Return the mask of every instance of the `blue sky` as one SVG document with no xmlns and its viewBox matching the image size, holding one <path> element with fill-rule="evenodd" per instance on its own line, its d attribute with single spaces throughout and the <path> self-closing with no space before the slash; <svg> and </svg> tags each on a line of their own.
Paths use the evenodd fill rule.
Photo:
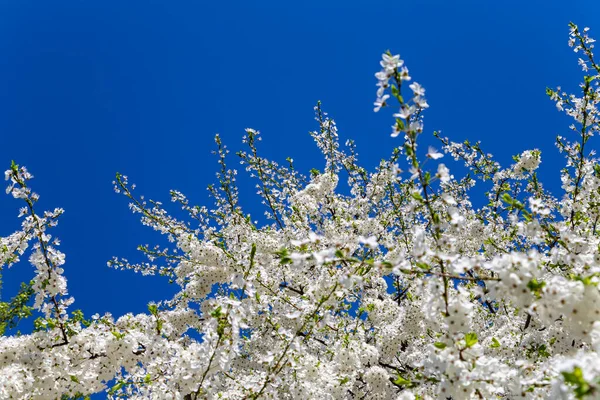
<svg viewBox="0 0 600 400">
<path fill-rule="evenodd" d="M 212 154 L 214 133 L 219 133 L 232 150 L 240 150 L 244 127 L 261 130 L 263 155 L 282 161 L 290 155 L 303 171 L 324 166 L 307 132 L 316 128 L 312 109 L 318 99 L 337 122 L 342 139 L 355 139 L 364 164 L 371 169 L 400 142 L 389 137 L 392 112 L 373 113 L 379 57 L 387 48 L 404 58 L 414 79 L 426 87 L 430 109 L 426 112 L 424 144 L 434 143 L 431 133 L 436 129 L 455 140 L 482 140 L 482 146 L 506 165 L 513 155 L 532 148 L 542 149 L 542 178 L 559 194 L 558 172 L 563 162 L 553 145 L 556 134 L 568 135 L 568 122 L 545 95 L 546 86 L 576 90 L 580 77 L 577 58 L 567 46 L 568 21 L 592 28 L 591 34 L 600 40 L 600 1 L 392 1 L 214 2 L 192 1 L 76 1 L 42 2 L 0 0 L 0 166 L 6 170 L 13 159 L 36 175 L 31 186 L 41 195 L 38 209 L 63 207 L 66 211 L 53 233 L 61 239 L 67 258 L 65 269 L 74 303 L 88 315 L 109 311 L 116 314 L 145 311 L 148 301 L 163 299 L 175 290 L 163 279 L 107 269 L 105 262 L 115 255 L 141 260 L 134 250 L 138 244 L 153 243 L 157 237 L 129 213 L 126 199 L 113 193 L 111 183 L 117 171 L 128 175 L 141 194 L 168 203 L 170 189 L 179 189 L 200 205 L 209 203 L 205 186 L 213 182 L 217 164 Z M 0 198 L 0 235 L 7 235 L 17 228 L 19 202 L 3 194 Z M 32 267 L 25 262 L 4 273 L 3 299 L 15 294 L 19 281 L 32 277 Z M 249 180 L 242 178 L 242 201 L 254 215 L 262 213 Z"/>
</svg>

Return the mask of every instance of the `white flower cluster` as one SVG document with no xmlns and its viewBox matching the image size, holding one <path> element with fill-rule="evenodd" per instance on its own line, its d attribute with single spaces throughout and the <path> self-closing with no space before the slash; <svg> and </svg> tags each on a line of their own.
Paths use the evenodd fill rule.
<svg viewBox="0 0 600 400">
<path fill-rule="evenodd" d="M 418 144 L 423 129 L 424 89 L 417 83 L 410 84 L 411 100 L 404 101 L 402 83 L 412 80 L 401 58 L 384 53 L 378 78 L 376 112 L 392 98 L 399 102 L 393 136 L 403 133 L 403 143 L 371 173 L 359 165 L 354 143 L 340 146 L 336 124 L 316 105 L 318 128 L 312 135 L 325 160 L 323 170 L 312 170 L 307 177 L 295 170 L 291 158 L 285 167 L 258 154 L 259 132 L 248 128 L 239 159 L 253 179 L 268 222 L 261 227 L 241 210 L 235 170 L 228 168 L 228 151 L 217 135 L 218 183 L 209 187 L 214 207 L 193 206 L 181 192 L 171 191 L 171 198 L 189 218 L 175 218 L 158 202 L 138 197 L 124 175 L 116 174 L 115 190 L 127 198 L 143 224 L 166 236 L 169 246 L 139 246 L 147 261 L 136 263 L 114 258 L 109 266 L 163 276 L 178 288 L 174 297 L 148 305 L 148 312 L 114 319 L 110 314 L 87 316 L 71 308 L 63 268 L 65 257 L 50 233 L 63 209 L 38 214 L 35 208 L 38 197 L 27 185 L 32 175 L 14 163 L 6 173 L 7 192 L 23 203 L 21 229 L 0 239 L 0 267 L 12 267 L 27 255 L 34 268 L 34 278 L 11 300 L 0 305 L 0 399 L 78 399 L 104 391 L 109 398 L 196 400 L 201 399 L 499 399 L 532 398 L 580 399 L 600 397 L 600 164 L 588 142 L 599 130 L 600 68 L 593 58 L 593 40 L 572 25 L 570 44 L 586 58 L 579 63 L 586 74 L 580 97 L 549 89 L 550 98 L 574 120 L 572 139 L 558 138 L 557 145 L 567 158 L 562 178 L 564 192 L 560 201 L 545 190 L 535 173 L 542 159 L 539 150 L 526 151 L 515 157 L 515 164 L 504 168 L 476 143 L 454 143 L 438 135 L 443 151 L 430 147 L 422 158 Z M 471 174 L 458 180 L 440 160 L 445 153 L 464 162 Z M 480 180 L 490 183 L 486 205 L 475 208 L 468 191 Z M 36 314 L 33 333 L 15 334 L 20 319 Z M 406 177 L 400 169 L 401 157 L 408 161 Z"/>
<path fill-rule="evenodd" d="M 374 111 L 377 112 L 383 107 L 388 106 L 387 102 L 390 98 L 390 94 L 386 94 L 387 88 L 391 89 L 391 94 L 399 102 L 400 108 L 398 112 L 393 115 L 396 119 L 396 123 L 392 127 L 391 137 L 396 137 L 401 133 L 414 134 L 423 132 L 423 124 L 421 116 L 421 112 L 429 106 L 424 96 L 425 90 L 419 83 L 413 82 L 409 86 L 412 92 L 412 102 L 405 102 L 401 94 L 402 86 L 403 82 L 412 80 L 408 69 L 398 55 L 393 56 L 388 52 L 382 56 L 380 63 L 382 70 L 374 74 L 378 80 L 377 100 L 374 103 Z M 391 79 L 394 83 L 390 84 Z"/>
</svg>

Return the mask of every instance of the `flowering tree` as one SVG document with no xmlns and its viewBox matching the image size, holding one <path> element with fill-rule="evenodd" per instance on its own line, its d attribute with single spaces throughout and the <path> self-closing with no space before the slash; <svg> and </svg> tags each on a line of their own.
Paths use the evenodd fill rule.
<svg viewBox="0 0 600 400">
<path fill-rule="evenodd" d="M 600 392 L 600 166 L 587 142 L 599 130 L 600 66 L 593 60 L 593 40 L 572 24 L 569 45 L 583 55 L 579 62 L 585 74 L 580 96 L 547 89 L 557 108 L 574 119 L 569 138 L 557 137 L 557 146 L 567 159 L 562 175 L 564 193 L 560 200 L 545 191 L 535 172 L 542 158 L 538 149 L 516 155 L 514 164 L 504 168 L 476 143 L 455 143 L 438 135 L 444 153 L 430 148 L 422 158 L 418 143 L 427 106 L 424 88 L 412 80 L 399 55 L 383 54 L 374 111 L 398 101 L 392 136 L 404 136 L 401 145 L 372 173 L 359 166 L 353 142 L 340 146 L 335 123 L 316 105 L 317 132 L 311 133 L 325 160 L 323 171 L 312 170 L 308 178 L 295 170 L 291 159 L 285 167 L 258 155 L 259 132 L 248 128 L 244 140 L 248 150 L 237 153 L 243 165 L 257 180 L 257 193 L 265 207 L 269 223 L 258 227 L 239 205 L 235 171 L 227 167 L 227 149 L 217 135 L 218 184 L 208 187 L 215 201 L 213 208 L 193 206 L 181 192 L 171 191 L 171 199 L 190 216 L 186 221 L 169 216 L 160 202 L 142 200 L 125 176 L 116 174 L 115 191 L 126 196 L 142 223 L 169 237 L 170 247 L 140 247 L 149 262 L 134 264 L 115 257 L 109 266 L 166 276 L 181 289 L 173 298 L 148 305 L 148 314 L 128 314 L 116 320 L 109 314 L 87 318 L 79 311 L 71 311 L 59 241 L 50 234 L 63 209 L 38 214 L 35 207 L 38 196 L 29 188 L 30 172 L 14 164 L 6 172 L 7 192 L 24 203 L 20 213 L 23 228 L 0 241 L 0 266 L 11 267 L 27 254 L 36 274 L 12 301 L 0 304 L 0 399 L 79 399 L 107 390 L 110 398 L 191 399 L 337 399 L 599 398 Z M 478 181 L 491 181 L 487 205 L 475 210 L 467 194 Z M 471 174 L 457 180 L 439 160 L 445 154 L 464 162 Z M 34 310 L 41 313 L 31 334 L 5 335 Z M 336 189 L 340 178 L 347 179 L 348 189 Z M 406 159 L 410 171 L 404 174 L 399 167 Z"/>
</svg>

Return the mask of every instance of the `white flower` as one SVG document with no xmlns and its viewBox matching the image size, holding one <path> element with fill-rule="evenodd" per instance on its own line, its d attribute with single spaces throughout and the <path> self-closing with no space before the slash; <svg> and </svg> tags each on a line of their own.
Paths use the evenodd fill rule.
<svg viewBox="0 0 600 400">
<path fill-rule="evenodd" d="M 419 120 L 415 121 L 413 121 L 409 123 L 408 130 L 410 131 L 420 133 L 423 131 L 423 123 Z"/>
<path fill-rule="evenodd" d="M 397 124 L 393 124 L 395 125 L 392 125 L 392 133 L 389 135 L 394 138 L 398 136 L 402 132 L 399 128 Z"/>
<path fill-rule="evenodd" d="M 291 319 L 295 319 L 299 318 L 302 314 L 302 312 L 300 310 L 296 310 L 294 311 L 287 314 L 286 313 L 286 317 Z"/>
<path fill-rule="evenodd" d="M 435 160 L 443 157 L 443 154 L 438 152 L 437 149 L 434 148 L 430 146 L 428 149 L 427 157 Z"/>
<path fill-rule="evenodd" d="M 400 76 L 401 80 L 406 81 L 410 81 L 411 79 L 408 68 L 404 67 L 402 67 L 400 72 Z"/>
<path fill-rule="evenodd" d="M 397 68 L 401 67 L 403 64 L 403 60 L 401 60 L 399 55 L 390 56 L 390 55 L 384 53 L 383 55 L 382 53 L 382 60 L 380 61 L 380 65 L 387 71 L 394 70 Z"/>
<path fill-rule="evenodd" d="M 375 75 L 375 77 L 379 80 L 378 85 L 387 87 L 387 81 L 388 83 L 390 76 L 391 78 L 391 73 L 385 70 L 384 70 L 377 72 Z"/>
<path fill-rule="evenodd" d="M 425 98 L 421 96 L 418 96 L 413 99 L 413 100 L 416 105 L 421 108 L 424 109 L 428 108 L 429 106 Z"/>
<path fill-rule="evenodd" d="M 530 207 L 533 213 L 535 213 L 542 216 L 546 216 L 550 214 L 550 208 L 546 207 L 542 199 L 530 197 L 529 199 Z"/>
<path fill-rule="evenodd" d="M 443 196 L 442 194 L 442 199 L 446 204 L 451 205 L 457 205 L 457 203 L 455 199 L 450 195 L 448 194 L 444 194 Z"/>
<path fill-rule="evenodd" d="M 446 183 L 450 181 L 451 177 L 449 173 L 449 169 L 443 164 L 439 164 L 438 167 L 436 176 L 439 178 L 442 183 Z"/>
<path fill-rule="evenodd" d="M 379 244 L 377 243 L 377 239 L 375 236 L 371 236 L 367 238 L 363 236 L 359 236 L 358 239 L 359 243 L 364 244 L 368 247 L 374 249 L 378 248 Z"/>
<path fill-rule="evenodd" d="M 519 174 L 522 174 L 527 171 L 531 172 L 535 171 L 538 167 L 541 161 L 541 155 L 539 150 L 529 150 L 524 152 L 519 156 L 519 160 L 514 167 L 514 171 Z"/>
<path fill-rule="evenodd" d="M 410 179 L 412 180 L 416 179 L 419 175 L 420 174 L 420 170 L 419 169 L 414 167 L 410 167 L 409 171 L 411 174 L 411 175 Z"/>
<path fill-rule="evenodd" d="M 386 94 L 381 97 L 377 99 L 374 103 L 375 107 L 374 106 L 374 111 L 377 112 L 383 107 L 386 105 L 386 101 L 390 96 Z"/>
<path fill-rule="evenodd" d="M 398 113 L 393 114 L 393 116 L 397 118 L 408 119 L 416 110 L 417 109 L 413 106 L 409 106 L 403 105 Z"/>
<path fill-rule="evenodd" d="M 425 94 L 425 90 L 419 83 L 415 82 L 409 85 L 409 86 L 413 92 L 414 96 L 422 96 Z"/>
</svg>

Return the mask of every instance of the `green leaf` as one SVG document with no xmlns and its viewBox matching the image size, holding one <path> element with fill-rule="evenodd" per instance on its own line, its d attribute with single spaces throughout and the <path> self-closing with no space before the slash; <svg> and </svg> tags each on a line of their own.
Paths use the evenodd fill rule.
<svg viewBox="0 0 600 400">
<path fill-rule="evenodd" d="M 541 292 L 546 283 L 543 281 L 538 281 L 536 278 L 532 279 L 528 282 L 527 287 L 535 294 L 537 298 L 541 298 Z"/>
<path fill-rule="evenodd" d="M 492 344 L 489 346 L 492 348 L 497 348 L 501 347 L 501 343 L 494 337 L 492 339 Z"/>
<path fill-rule="evenodd" d="M 125 337 L 125 333 L 123 333 L 116 331 L 111 331 L 112 335 L 118 340 L 123 339 L 121 338 Z"/>
<path fill-rule="evenodd" d="M 537 352 L 539 356 L 547 358 L 551 356 L 551 355 L 547 350 L 547 348 L 545 344 L 538 345 Z"/>
<path fill-rule="evenodd" d="M 583 380 L 583 376 L 581 368 L 576 366 L 573 370 L 572 372 L 562 372 L 563 377 L 566 383 L 573 384 L 578 384 Z"/>
<path fill-rule="evenodd" d="M 574 393 L 577 399 L 582 399 L 586 396 L 593 393 L 594 389 L 583 377 L 583 373 L 580 367 L 576 366 L 572 372 L 564 371 L 562 375 L 566 383 L 571 386 L 574 386 Z"/>
<path fill-rule="evenodd" d="M 405 124 L 401 119 L 397 118 L 396 119 L 396 124 L 398 128 L 399 131 L 403 131 L 405 128 Z M 412 152 L 412 149 L 411 150 Z"/>
<path fill-rule="evenodd" d="M 257 248 L 255 243 L 252 243 L 251 251 L 250 256 L 250 268 L 253 267 L 254 263 L 255 253 L 256 255 L 256 250 Z"/>
<path fill-rule="evenodd" d="M 281 265 L 290 264 L 292 263 L 292 259 L 289 257 L 283 257 L 280 259 L 280 263 Z"/>
<path fill-rule="evenodd" d="M 424 270 L 428 270 L 430 269 L 429 265 L 423 262 L 418 262 L 417 261 L 416 266 Z"/>
<path fill-rule="evenodd" d="M 289 252 L 287 248 L 283 248 L 279 250 L 274 253 L 281 258 L 285 257 L 289 255 Z"/>
<path fill-rule="evenodd" d="M 214 318 L 218 318 L 221 317 L 222 313 L 222 307 L 219 305 L 212 311 L 210 315 Z"/>
<path fill-rule="evenodd" d="M 423 199 L 423 198 L 419 192 L 414 191 L 414 192 L 411 193 L 411 195 L 415 200 L 422 201 Z"/>
<path fill-rule="evenodd" d="M 411 385 L 411 381 L 402 377 L 399 374 L 395 381 L 394 379 L 394 384 L 402 386 L 407 386 Z"/>
<path fill-rule="evenodd" d="M 431 180 L 431 173 L 428 171 L 427 171 L 424 176 L 425 184 L 428 185 L 430 184 Z"/>
<path fill-rule="evenodd" d="M 75 376 L 74 375 L 70 375 L 70 379 L 72 382 L 79 383 L 79 379 Z"/>
<path fill-rule="evenodd" d="M 514 203 L 514 199 L 507 193 L 503 193 L 502 196 L 502 200 L 506 203 L 510 205 L 512 205 Z"/>
<path fill-rule="evenodd" d="M 471 333 L 467 333 L 465 336 L 465 344 L 468 349 L 478 343 L 478 338 L 476 333 L 472 332 Z"/>
<path fill-rule="evenodd" d="M 4 335 L 6 329 L 16 328 L 22 319 L 30 317 L 32 314 L 32 308 L 27 305 L 32 297 L 34 292 L 32 288 L 32 282 L 28 283 L 21 283 L 21 287 L 17 295 L 8 302 L 0 302 L 0 336 Z"/>
<path fill-rule="evenodd" d="M 435 342 L 434 345 L 436 348 L 440 349 L 444 349 L 448 346 L 444 343 L 442 342 Z"/>
<path fill-rule="evenodd" d="M 153 315 L 156 316 L 158 313 L 158 308 L 156 304 L 149 304 L 148 307 L 149 312 Z"/>
<path fill-rule="evenodd" d="M 124 383 L 122 382 L 120 382 L 115 385 L 109 390 L 109 394 L 113 394 L 119 390 L 124 386 Z"/>
</svg>

